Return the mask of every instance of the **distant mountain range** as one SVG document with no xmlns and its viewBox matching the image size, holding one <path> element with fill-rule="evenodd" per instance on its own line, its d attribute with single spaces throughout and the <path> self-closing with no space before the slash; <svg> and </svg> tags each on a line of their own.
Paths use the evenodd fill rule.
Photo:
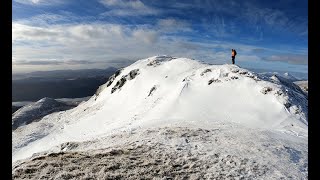
<svg viewBox="0 0 320 180">
<path fill-rule="evenodd" d="M 70 106 L 70 108 L 75 107 L 80 103 L 89 99 L 92 96 L 87 96 L 89 97 L 77 98 L 61 98 L 55 99 L 49 102 L 53 102 L 55 101 L 60 102 L 60 105 L 65 106 Z M 26 107 L 34 106 L 36 105 L 36 107 L 33 108 L 35 108 L 39 107 L 38 105 L 37 107 L 37 102 L 41 101 L 42 103 L 43 99 L 52 99 L 50 98 L 45 97 L 36 102 L 29 101 L 13 102 L 12 103 L 12 114 L 14 114 L 18 109 Z M 47 113 L 42 113 L 41 111 L 42 114 L 46 115 L 50 113 L 50 108 L 47 108 Z M 49 106 L 52 108 L 56 108 L 56 106 Z M 47 100 L 46 102 L 48 102 Z M 28 119 L 27 117 L 26 119 Z"/>
<path fill-rule="evenodd" d="M 41 71 L 23 74 L 13 74 L 12 87 L 12 101 L 37 101 L 42 98 L 46 97 L 53 98 L 80 98 L 90 96 L 92 96 L 96 90 L 101 84 L 105 83 L 108 78 L 118 69 L 111 67 L 106 69 L 94 69 L 72 70 L 43 71 Z"/>
<path fill-rule="evenodd" d="M 308 80 L 308 73 L 296 72 L 281 71 L 277 70 L 279 71 L 271 71 L 268 69 L 249 68 L 248 69 L 250 70 L 260 74 L 260 73 L 268 75 L 276 74 L 287 78 L 287 79 L 291 79 L 297 81 Z"/>
<path fill-rule="evenodd" d="M 27 73 L 17 73 L 12 75 L 12 80 L 27 79 L 33 79 L 37 80 L 42 79 L 65 79 L 80 78 L 87 77 L 85 78 L 100 76 L 104 76 L 113 73 L 117 70 L 117 68 L 111 67 L 104 69 L 90 69 L 70 70 L 63 70 L 43 71 L 38 71 Z"/>
</svg>

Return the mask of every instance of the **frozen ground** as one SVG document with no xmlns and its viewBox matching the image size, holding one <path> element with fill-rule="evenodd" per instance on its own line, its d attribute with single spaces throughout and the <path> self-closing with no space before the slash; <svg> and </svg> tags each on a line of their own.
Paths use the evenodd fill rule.
<svg viewBox="0 0 320 180">
<path fill-rule="evenodd" d="M 258 131 L 236 126 L 222 125 L 217 124 L 215 129 L 180 127 L 169 127 L 151 128 L 146 130 L 118 133 L 106 138 L 102 141 L 71 142 L 60 145 L 55 151 L 35 155 L 22 163 L 18 161 L 13 167 L 13 179 L 21 179 L 25 178 L 40 179 L 110 179 L 211 179 L 307 179 L 307 148 L 305 138 L 298 141 L 291 139 L 290 135 L 278 134 L 265 131 Z M 96 149 L 85 150 L 90 146 L 96 146 Z"/>
</svg>

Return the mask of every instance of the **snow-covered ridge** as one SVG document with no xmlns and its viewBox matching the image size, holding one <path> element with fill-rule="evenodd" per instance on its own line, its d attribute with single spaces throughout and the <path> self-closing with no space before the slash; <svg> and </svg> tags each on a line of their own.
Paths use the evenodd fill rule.
<svg viewBox="0 0 320 180">
<path fill-rule="evenodd" d="M 51 149 L 63 143 L 73 141 L 78 142 L 107 137 L 118 132 L 133 132 L 137 130 L 166 125 L 170 127 L 203 127 L 214 128 L 217 123 L 239 126 L 252 129 L 274 131 L 291 135 L 297 138 L 307 138 L 308 117 L 307 110 L 307 96 L 290 84 L 275 78 L 259 75 L 237 66 L 228 64 L 220 65 L 211 65 L 202 63 L 198 61 L 185 58 L 179 58 L 168 56 L 156 56 L 140 60 L 131 65 L 116 72 L 104 85 L 100 86 L 96 93 L 89 100 L 70 110 L 46 116 L 40 121 L 19 128 L 13 132 L 13 161 L 29 157 L 33 154 Z"/>
<path fill-rule="evenodd" d="M 47 98 L 43 98 L 36 102 L 32 103 L 30 103 L 19 109 L 12 115 L 12 129 L 15 129 L 22 125 L 28 124 L 32 122 L 33 121 L 41 119 L 42 117 L 46 115 L 54 112 L 66 110 L 76 106 L 69 105 L 62 102 L 57 101 L 54 99 L 46 97 Z"/>
</svg>

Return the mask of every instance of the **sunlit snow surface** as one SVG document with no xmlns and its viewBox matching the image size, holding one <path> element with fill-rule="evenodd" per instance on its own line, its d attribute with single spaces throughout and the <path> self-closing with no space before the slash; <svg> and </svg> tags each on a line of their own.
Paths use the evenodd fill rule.
<svg viewBox="0 0 320 180">
<path fill-rule="evenodd" d="M 220 65 L 214 65 L 204 64 L 195 60 L 165 56 L 156 56 L 140 60 L 118 72 L 97 90 L 96 94 L 87 101 L 70 110 L 55 113 L 45 116 L 42 120 L 20 127 L 13 131 L 13 145 L 12 149 L 14 165 L 19 160 L 36 156 L 44 152 L 75 151 L 88 151 L 119 146 L 124 147 L 132 142 L 138 141 L 141 143 L 144 139 L 153 138 L 151 142 L 160 142 L 171 146 L 178 145 L 182 146 L 182 151 L 187 151 L 187 147 L 196 145 L 202 147 L 201 151 L 211 155 L 216 153 L 234 155 L 240 158 L 244 157 L 251 158 L 260 163 L 261 167 L 266 166 L 265 172 L 261 176 L 278 178 L 291 176 L 300 179 L 307 179 L 308 152 L 307 148 L 308 130 L 308 100 L 306 95 L 292 83 L 286 83 L 277 76 L 270 77 L 259 75 L 237 66 L 228 64 Z M 193 143 L 181 143 L 181 136 L 173 135 L 171 139 L 160 135 L 164 128 L 171 129 L 181 128 L 210 130 L 220 129 L 214 136 L 224 141 L 216 145 L 210 135 L 211 141 L 205 141 L 197 140 Z M 72 142 L 78 145 L 70 149 L 62 148 L 63 143 Z M 149 129 L 153 129 L 155 133 L 145 133 Z M 199 133 L 200 138 L 206 133 Z M 205 159 L 210 157 L 200 156 Z M 118 134 L 124 134 L 121 138 Z"/>
</svg>

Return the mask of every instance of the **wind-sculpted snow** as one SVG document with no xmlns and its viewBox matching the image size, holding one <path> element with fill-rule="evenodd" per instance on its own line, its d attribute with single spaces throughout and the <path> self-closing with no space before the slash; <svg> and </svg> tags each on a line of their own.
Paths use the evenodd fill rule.
<svg viewBox="0 0 320 180">
<path fill-rule="evenodd" d="M 130 178 L 128 168 L 133 168 L 138 171 L 131 176 L 136 178 L 139 173 L 146 177 L 150 177 L 145 173 L 155 169 L 165 169 L 172 173 L 159 172 L 158 178 L 175 176 L 179 179 L 184 178 L 178 173 L 173 171 L 178 168 L 192 179 L 191 174 L 202 179 L 207 177 L 224 178 L 233 176 L 241 178 L 241 173 L 245 179 L 268 179 L 268 177 L 278 179 L 284 178 L 303 179 L 307 176 L 306 168 L 308 163 L 307 157 L 308 117 L 307 95 L 289 82 L 254 73 L 234 65 L 227 64 L 221 65 L 213 65 L 205 64 L 195 60 L 165 56 L 157 56 L 140 60 L 121 70 L 110 79 L 87 101 L 74 108 L 67 111 L 45 116 L 41 121 L 28 124 L 13 131 L 13 162 L 29 158 L 35 153 L 53 152 L 87 151 L 94 162 L 99 164 L 99 159 L 93 154 L 92 150 L 119 146 L 124 152 L 130 144 L 126 144 L 131 137 L 136 137 L 131 142 L 140 140 L 135 134 L 152 127 L 157 128 L 166 126 L 172 129 L 183 127 L 191 128 L 202 128 L 210 131 L 197 134 L 197 138 L 213 141 L 211 142 L 201 141 L 193 146 L 189 146 L 194 139 L 185 138 L 177 140 L 185 145 L 181 147 L 170 146 L 171 139 L 177 139 L 175 136 L 180 137 L 178 132 L 173 133 L 173 138 L 167 135 L 165 139 L 169 144 L 163 146 L 158 143 L 167 144 L 160 138 L 152 139 L 153 144 L 143 143 L 145 149 L 156 149 L 150 152 L 134 147 L 136 152 L 148 157 L 150 153 L 155 153 L 151 156 L 157 159 L 156 153 L 162 153 L 164 157 L 176 159 L 182 149 L 183 158 L 193 151 L 198 152 L 205 146 L 205 154 L 193 154 L 198 157 L 204 165 L 199 166 L 199 171 L 193 172 L 197 167 L 183 169 L 182 167 L 193 164 L 178 162 L 182 165 L 173 167 L 167 160 L 164 164 L 132 167 L 128 165 L 130 158 L 125 153 L 118 157 L 111 157 L 110 163 L 123 162 L 127 163 L 117 165 L 118 169 L 111 169 L 108 177 L 122 177 L 126 179 Z M 256 160 L 256 164 L 250 161 L 249 169 L 245 170 L 239 164 L 245 158 Z M 228 135 L 217 129 L 217 134 L 213 136 L 210 132 L 222 126 L 227 130 L 237 134 Z M 61 174 L 55 171 L 54 177 L 71 176 L 78 176 L 76 172 Z M 95 178 L 106 178 L 105 172 L 109 172 L 104 165 L 104 170 L 98 169 L 102 174 L 96 174 Z M 25 176 L 26 171 L 17 169 L 13 172 L 19 177 Z M 111 138 L 126 131 L 128 137 L 122 134 L 122 138 Z M 32 177 L 40 177 L 39 172 L 46 171 L 40 168 Z M 78 166 L 89 166 L 89 161 Z M 45 128 L 38 128 L 46 124 L 51 124 Z M 220 153 L 219 157 L 213 157 L 216 152 Z M 153 160 L 147 157 L 142 162 Z M 227 160 L 225 165 L 222 158 Z M 168 154 L 164 153 L 168 148 Z M 216 137 L 217 141 L 211 138 Z"/>
<path fill-rule="evenodd" d="M 148 62 L 147 66 L 151 66 L 155 67 L 158 66 L 167 61 L 170 61 L 177 58 L 173 57 L 164 55 L 162 56 L 158 56 L 155 58 L 149 58 L 151 59 L 149 63 Z"/>
<path fill-rule="evenodd" d="M 28 124 L 36 120 L 38 120 L 47 115 L 54 112 L 67 110 L 68 109 L 75 107 L 76 106 L 65 104 L 67 103 L 60 102 L 50 98 L 44 98 L 34 103 L 31 103 L 21 108 L 15 112 L 12 116 L 12 128 L 13 130 L 17 128 L 22 125 Z"/>
</svg>

